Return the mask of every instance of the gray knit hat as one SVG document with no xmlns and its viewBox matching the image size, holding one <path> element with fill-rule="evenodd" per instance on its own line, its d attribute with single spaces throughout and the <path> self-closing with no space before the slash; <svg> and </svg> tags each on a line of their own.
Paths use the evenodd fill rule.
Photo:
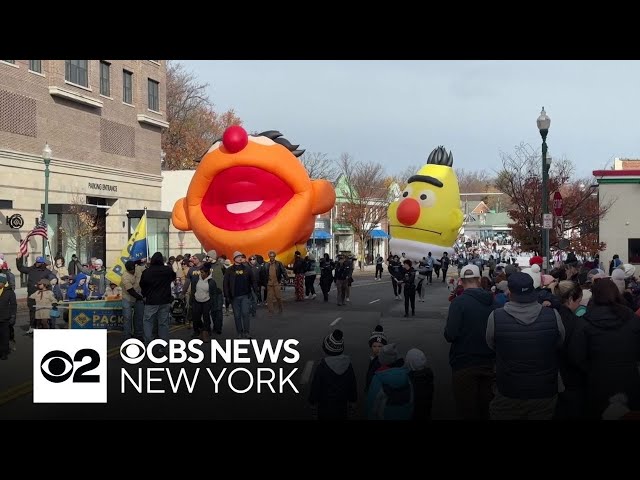
<svg viewBox="0 0 640 480">
<path fill-rule="evenodd" d="M 323 349 L 327 355 L 333 356 L 342 354 L 344 350 L 343 332 L 336 328 L 330 335 L 326 336 L 323 342 Z"/>
</svg>

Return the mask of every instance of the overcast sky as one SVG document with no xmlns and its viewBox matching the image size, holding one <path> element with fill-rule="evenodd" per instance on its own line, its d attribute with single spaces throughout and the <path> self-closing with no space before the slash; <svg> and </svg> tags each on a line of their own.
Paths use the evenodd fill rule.
<svg viewBox="0 0 640 480">
<path fill-rule="evenodd" d="M 391 174 L 411 164 L 423 164 L 432 149 L 441 144 L 453 152 L 455 168 L 497 170 L 501 151 L 513 151 L 513 147 L 523 141 L 539 147 L 541 140 L 535 123 L 543 105 L 552 120 L 547 144 L 552 157 L 566 157 L 574 161 L 581 176 L 612 163 L 614 157 L 640 157 L 640 62 L 636 61 L 183 61 L 184 65 L 210 86 L 209 93 L 218 110 L 235 109 L 249 131 L 279 130 L 290 141 L 310 151 L 323 152 L 335 157 L 346 151 L 359 159 L 382 163 Z"/>
</svg>

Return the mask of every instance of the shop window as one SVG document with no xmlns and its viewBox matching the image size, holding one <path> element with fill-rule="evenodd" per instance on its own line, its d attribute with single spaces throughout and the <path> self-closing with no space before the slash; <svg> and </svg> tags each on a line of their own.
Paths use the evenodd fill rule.
<svg viewBox="0 0 640 480">
<path fill-rule="evenodd" d="M 635 239 L 628 239 L 628 240 L 629 263 L 640 264 L 640 237 Z"/>
</svg>

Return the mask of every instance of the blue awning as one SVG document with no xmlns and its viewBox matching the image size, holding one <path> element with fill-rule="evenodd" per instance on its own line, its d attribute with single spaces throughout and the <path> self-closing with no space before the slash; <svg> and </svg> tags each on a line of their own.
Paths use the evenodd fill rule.
<svg viewBox="0 0 640 480">
<path fill-rule="evenodd" d="M 315 229 L 313 233 L 311 240 L 315 239 L 316 240 L 327 240 L 332 238 L 331 234 L 323 230 L 319 230 Z"/>
<path fill-rule="evenodd" d="M 390 237 L 387 233 L 380 229 L 375 229 L 371 231 L 370 236 L 373 239 L 386 239 Z"/>
</svg>

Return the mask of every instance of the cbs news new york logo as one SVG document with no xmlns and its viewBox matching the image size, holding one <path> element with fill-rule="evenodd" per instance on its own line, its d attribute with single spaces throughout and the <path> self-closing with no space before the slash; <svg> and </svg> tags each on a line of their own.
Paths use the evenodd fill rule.
<svg viewBox="0 0 640 480">
<path fill-rule="evenodd" d="M 53 330 L 39 329 L 34 331 L 33 397 L 34 403 L 107 403 L 107 329 L 85 330 Z"/>
</svg>

